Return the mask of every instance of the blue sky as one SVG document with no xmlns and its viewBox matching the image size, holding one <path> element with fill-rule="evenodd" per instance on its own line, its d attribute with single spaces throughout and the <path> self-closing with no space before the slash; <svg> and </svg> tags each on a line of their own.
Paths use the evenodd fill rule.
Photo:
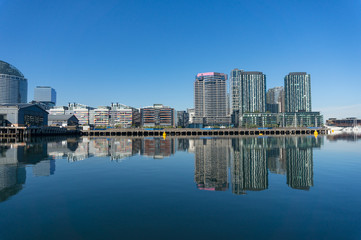
<svg viewBox="0 0 361 240">
<path fill-rule="evenodd" d="M 59 0 L 0 0 L 0 59 L 18 67 L 29 81 L 29 101 L 33 99 L 34 87 L 40 85 L 51 86 L 56 89 L 58 96 L 58 105 L 65 105 L 69 102 L 77 102 L 93 106 L 109 105 L 112 101 L 138 107 L 161 103 L 174 107 L 178 110 L 193 107 L 193 83 L 196 73 L 212 71 L 229 74 L 233 67 L 251 71 L 261 71 L 267 75 L 267 88 L 282 86 L 284 75 L 294 71 L 305 71 L 311 74 L 313 111 L 320 111 L 327 117 L 361 116 L 361 0 L 329 0 L 231 1 L 196 1 L 148 0 L 110 1 L 81 0 L 75 1 Z"/>
</svg>

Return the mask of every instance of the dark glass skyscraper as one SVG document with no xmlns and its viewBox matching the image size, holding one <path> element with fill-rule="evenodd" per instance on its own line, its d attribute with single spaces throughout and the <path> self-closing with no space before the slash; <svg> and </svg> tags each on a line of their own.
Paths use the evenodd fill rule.
<svg viewBox="0 0 361 240">
<path fill-rule="evenodd" d="M 285 112 L 312 112 L 311 103 L 311 82 L 310 75 L 305 72 L 292 72 L 285 76 L 284 80 L 285 102 Z"/>
<path fill-rule="evenodd" d="M 261 72 L 247 72 L 243 70 L 235 69 L 231 73 L 231 81 L 230 85 L 231 89 L 231 96 L 232 112 L 237 111 L 241 114 L 249 112 L 266 112 L 266 76 Z"/>
<path fill-rule="evenodd" d="M 28 86 L 27 84 L 27 80 L 21 72 L 16 68 L 10 64 L 0 60 L 0 104 L 9 103 L 27 103 L 27 90 Z"/>
</svg>

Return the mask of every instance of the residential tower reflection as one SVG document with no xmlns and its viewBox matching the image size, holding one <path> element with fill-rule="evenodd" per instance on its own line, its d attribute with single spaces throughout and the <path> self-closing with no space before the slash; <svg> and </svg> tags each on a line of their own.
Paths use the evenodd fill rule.
<svg viewBox="0 0 361 240">
<path fill-rule="evenodd" d="M 194 180 L 198 189 L 202 190 L 223 191 L 230 189 L 235 195 L 245 194 L 249 191 L 259 191 L 268 189 L 269 183 L 269 174 L 279 174 L 285 176 L 285 183 L 293 189 L 308 190 L 313 186 L 313 148 L 320 148 L 323 142 L 323 138 L 307 137 L 247 137 L 243 138 L 194 138 L 190 139 L 182 138 L 93 138 L 80 138 L 54 139 L 50 142 L 45 140 L 36 142 L 24 143 L 2 144 L 0 148 L 0 201 L 4 201 L 20 191 L 25 183 L 27 175 L 26 166 L 31 166 L 32 176 L 49 176 L 55 174 L 57 159 L 65 159 L 69 162 L 73 162 L 87 159 L 91 157 L 105 157 L 112 161 L 120 161 L 138 155 L 142 155 L 156 159 L 170 157 L 178 151 L 186 151 L 194 155 Z"/>
<path fill-rule="evenodd" d="M 228 165 L 230 154 L 230 139 L 194 139 L 195 147 L 195 181 L 197 184 L 198 189 L 203 190 L 220 191 L 224 191 L 228 189 Z"/>
</svg>

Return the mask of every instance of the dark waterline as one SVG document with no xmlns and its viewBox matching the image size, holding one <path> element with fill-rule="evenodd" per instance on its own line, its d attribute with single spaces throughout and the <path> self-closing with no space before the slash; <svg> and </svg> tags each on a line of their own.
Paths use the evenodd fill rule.
<svg viewBox="0 0 361 240">
<path fill-rule="evenodd" d="M 357 136 L 308 137 L 203 138 L 186 139 L 178 138 L 147 138 L 129 139 L 125 138 L 35 139 L 30 143 L 0 144 L 0 239 L 154 239 L 361 239 L 361 233 L 361 142 Z"/>
</svg>

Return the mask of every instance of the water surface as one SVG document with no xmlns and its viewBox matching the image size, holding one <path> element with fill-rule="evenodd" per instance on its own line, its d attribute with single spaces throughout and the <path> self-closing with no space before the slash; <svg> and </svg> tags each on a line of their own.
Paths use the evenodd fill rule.
<svg viewBox="0 0 361 240">
<path fill-rule="evenodd" d="M 35 139 L 26 143 L 3 143 L 0 147 L 0 239 L 154 239 L 361 239 L 361 142 L 356 136 L 324 137 L 295 137 L 196 138 L 192 139 L 180 138 L 103 138 Z"/>
</svg>

